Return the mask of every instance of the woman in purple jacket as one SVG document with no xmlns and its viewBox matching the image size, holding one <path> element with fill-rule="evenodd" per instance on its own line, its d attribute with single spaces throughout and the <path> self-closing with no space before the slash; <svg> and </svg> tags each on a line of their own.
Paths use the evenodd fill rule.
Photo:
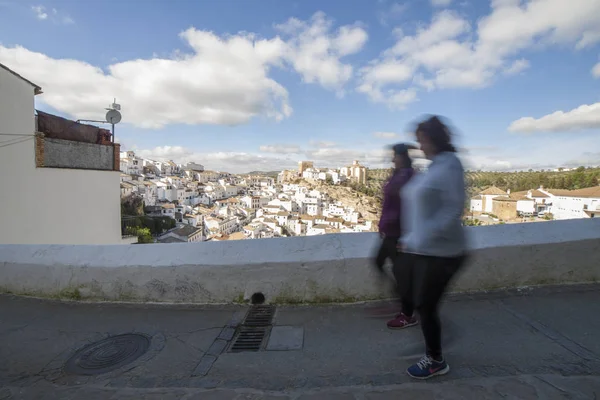
<svg viewBox="0 0 600 400">
<path fill-rule="evenodd" d="M 382 241 L 374 261 L 377 268 L 382 272 L 387 258 L 394 264 L 397 254 L 397 243 L 402 233 L 401 222 L 401 208 L 400 189 L 414 176 L 414 171 L 412 167 L 412 161 L 408 153 L 409 149 L 414 149 L 417 147 L 406 144 L 397 144 L 392 147 L 394 168 L 393 174 L 383 188 L 383 195 L 382 214 L 379 223 L 379 231 Z M 398 308 L 394 307 L 393 309 L 378 310 L 379 315 L 398 314 Z M 401 290 L 396 289 L 398 296 L 400 296 Z"/>
</svg>

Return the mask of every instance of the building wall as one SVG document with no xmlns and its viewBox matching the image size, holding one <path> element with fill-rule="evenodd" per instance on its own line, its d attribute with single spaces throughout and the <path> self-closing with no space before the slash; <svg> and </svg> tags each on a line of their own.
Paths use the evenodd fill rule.
<svg viewBox="0 0 600 400">
<path fill-rule="evenodd" d="M 121 244 L 120 199 L 119 172 L 39 168 L 35 167 L 35 149 L 33 137 L 32 139 L 0 149 L 0 168 L 3 172 L 0 176 L 0 243 L 6 244 Z M 0 68 L 0 132 L 34 134 L 35 127 L 33 87 Z M 4 137 L 0 137 L 0 141 L 5 141 Z"/>
<path fill-rule="evenodd" d="M 600 199 L 588 198 L 566 197 L 558 196 L 553 199 L 553 204 L 550 211 L 553 213 L 554 218 L 559 220 L 568 219 L 588 218 L 589 216 L 584 209 L 584 205 L 591 209 L 595 209 L 596 205 L 600 204 Z"/>
<path fill-rule="evenodd" d="M 482 199 L 471 199 L 470 202 L 471 207 L 471 211 L 481 212 L 483 210 L 482 205 Z"/>
<path fill-rule="evenodd" d="M 54 167 L 61 168 L 68 167 L 72 168 L 105 170 L 112 171 L 114 168 L 113 149 L 112 145 L 105 145 L 88 143 L 57 139 L 44 138 L 44 167 Z"/>
<path fill-rule="evenodd" d="M 500 219 L 504 220 L 508 220 L 513 219 L 517 217 L 517 201 L 493 201 L 492 213 L 496 215 Z"/>
<path fill-rule="evenodd" d="M 499 196 L 497 195 L 482 195 L 483 200 L 482 207 L 482 211 L 485 212 L 489 213 L 493 213 L 493 203 L 494 205 L 493 199 Z"/>
<path fill-rule="evenodd" d="M 524 200 L 520 200 L 518 201 L 517 202 L 517 211 L 525 213 L 533 213 L 535 210 L 535 202 L 533 201 Z"/>
</svg>

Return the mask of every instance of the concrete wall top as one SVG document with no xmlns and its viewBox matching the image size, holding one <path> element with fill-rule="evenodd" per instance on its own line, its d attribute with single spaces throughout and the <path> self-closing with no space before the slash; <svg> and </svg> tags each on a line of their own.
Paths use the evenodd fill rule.
<svg viewBox="0 0 600 400">
<path fill-rule="evenodd" d="M 44 138 L 44 167 L 102 170 L 112 171 L 114 169 L 113 148 L 112 146 L 58 139 Z"/>
<path fill-rule="evenodd" d="M 112 267 L 145 266 L 150 267 L 193 266 L 259 265 L 270 263 L 294 263 L 302 268 L 304 263 L 351 259 L 368 258 L 378 242 L 378 233 L 349 233 L 307 237 L 249 240 L 218 242 L 130 245 L 0 245 L 0 263 L 57 266 Z M 548 244 L 595 239 L 600 239 L 600 219 L 574 220 L 502 225 L 466 228 L 470 239 L 472 249 L 479 249 Z"/>
</svg>

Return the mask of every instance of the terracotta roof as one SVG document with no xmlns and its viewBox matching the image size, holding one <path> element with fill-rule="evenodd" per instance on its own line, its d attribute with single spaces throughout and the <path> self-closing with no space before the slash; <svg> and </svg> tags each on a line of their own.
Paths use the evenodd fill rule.
<svg viewBox="0 0 600 400">
<path fill-rule="evenodd" d="M 571 191 L 570 190 L 562 189 L 545 189 L 547 192 L 555 196 L 570 196 Z"/>
<path fill-rule="evenodd" d="M 531 196 L 537 198 L 547 198 L 551 197 L 539 190 L 535 189 L 531 191 Z"/>
<path fill-rule="evenodd" d="M 517 201 L 534 201 L 533 199 L 523 195 L 517 194 L 511 194 L 510 197 L 511 198 Z"/>
<path fill-rule="evenodd" d="M 491 186 L 479 193 L 481 195 L 505 195 L 508 193 L 504 191 L 503 191 L 495 186 Z"/>
<path fill-rule="evenodd" d="M 517 200 L 513 198 L 509 197 L 497 197 L 491 200 L 494 202 L 498 201 L 503 202 L 516 202 Z"/>
<path fill-rule="evenodd" d="M 596 187 L 592 187 L 581 189 L 570 191 L 567 197 L 595 198 L 600 198 L 600 186 L 594 186 Z"/>
<path fill-rule="evenodd" d="M 512 192 L 511 191 L 510 196 L 527 196 L 527 195 L 529 191 L 530 190 L 524 190 L 526 191 Z"/>
<path fill-rule="evenodd" d="M 4 69 L 5 70 L 29 84 L 34 87 L 34 93 L 35 95 L 42 94 L 42 88 L 39 86 L 20 75 L 6 66 L 4 64 L 0 63 L 0 68 Z"/>
<path fill-rule="evenodd" d="M 228 240 L 239 240 L 246 239 L 245 233 L 243 232 L 235 232 L 231 234 L 230 233 Z"/>
</svg>

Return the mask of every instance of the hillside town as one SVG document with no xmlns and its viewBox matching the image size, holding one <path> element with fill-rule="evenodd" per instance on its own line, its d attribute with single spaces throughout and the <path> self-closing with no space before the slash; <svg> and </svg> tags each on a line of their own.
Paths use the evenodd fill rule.
<svg viewBox="0 0 600 400">
<path fill-rule="evenodd" d="M 492 223 L 507 222 L 526 222 L 530 221 L 575 219 L 600 217 L 600 186 L 594 186 L 575 190 L 557 189 L 549 189 L 542 186 L 537 189 L 515 192 L 505 191 L 495 186 L 490 186 L 470 199 L 470 208 L 471 218 L 477 217 L 481 221 L 488 221 Z"/>
<path fill-rule="evenodd" d="M 184 165 L 170 161 L 162 162 L 137 157 L 132 150 L 120 154 L 121 180 L 120 178 L 121 199 L 136 197 L 143 201 L 145 215 L 152 217 L 169 217 L 175 221 L 175 227 L 159 235 L 155 241 L 162 243 L 233 240 L 315 235 L 371 231 L 376 230 L 376 221 L 366 219 L 355 209 L 321 191 L 312 188 L 304 182 L 325 181 L 334 185 L 349 181 L 364 183 L 366 179 L 366 168 L 357 161 L 339 169 L 318 169 L 309 161 L 300 161 L 298 171 L 284 170 L 275 178 L 266 176 L 248 175 L 235 175 L 230 173 L 205 170 L 203 165 L 191 162 Z"/>
</svg>

